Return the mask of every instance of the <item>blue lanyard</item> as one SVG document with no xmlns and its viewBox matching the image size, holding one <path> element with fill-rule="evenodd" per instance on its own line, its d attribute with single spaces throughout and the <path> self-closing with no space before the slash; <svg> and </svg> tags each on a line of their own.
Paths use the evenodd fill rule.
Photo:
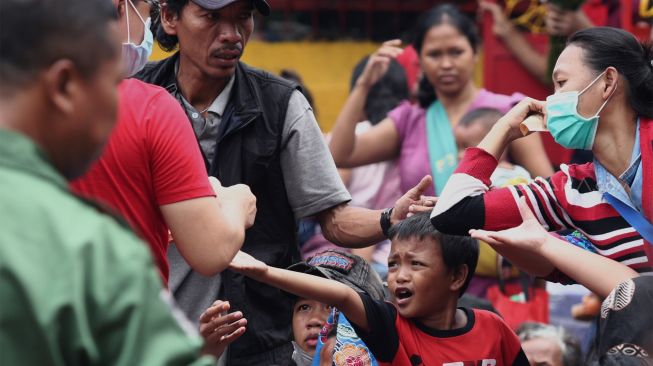
<svg viewBox="0 0 653 366">
<path fill-rule="evenodd" d="M 606 200 L 648 243 L 653 245 L 653 225 L 638 211 L 608 193 L 604 193 L 603 196 Z"/>
</svg>

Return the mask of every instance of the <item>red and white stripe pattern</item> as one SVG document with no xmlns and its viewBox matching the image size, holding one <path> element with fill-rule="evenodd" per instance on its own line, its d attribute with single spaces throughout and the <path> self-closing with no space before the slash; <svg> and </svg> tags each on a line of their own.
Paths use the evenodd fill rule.
<svg viewBox="0 0 653 366">
<path fill-rule="evenodd" d="M 525 196 L 529 206 L 542 225 L 550 231 L 556 231 L 564 229 L 576 229 L 583 233 L 595 246 L 600 254 L 627 265 L 641 273 L 653 273 L 652 265 L 646 255 L 645 248 L 648 244 L 641 237 L 611 206 L 602 200 L 602 193 L 598 191 L 593 164 L 575 165 L 562 165 L 561 170 L 548 179 L 537 178 L 529 183 L 502 188 L 490 188 L 490 177 L 497 165 L 496 158 L 479 148 L 472 148 L 467 150 L 464 158 L 446 185 L 432 214 L 433 223 L 442 222 L 442 218 L 448 217 L 446 227 L 459 226 L 452 230 L 460 234 L 474 228 L 482 228 L 488 230 L 501 230 L 517 226 L 522 222 L 517 203 L 518 197 Z M 463 219 L 469 217 L 482 217 L 482 222 L 475 223 L 478 227 L 472 227 L 473 223 L 467 222 Z M 462 200 L 468 200 L 467 204 L 457 206 Z"/>
</svg>

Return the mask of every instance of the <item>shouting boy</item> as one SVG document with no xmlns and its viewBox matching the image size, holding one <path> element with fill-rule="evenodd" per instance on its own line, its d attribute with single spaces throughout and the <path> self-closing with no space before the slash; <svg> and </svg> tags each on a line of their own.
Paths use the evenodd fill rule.
<svg viewBox="0 0 653 366">
<path fill-rule="evenodd" d="M 490 312 L 457 307 L 458 299 L 465 291 L 478 260 L 478 244 L 471 238 L 445 235 L 436 231 L 430 222 L 428 212 L 415 215 L 390 228 L 391 251 L 388 261 L 388 286 L 394 301 L 389 303 L 373 299 L 338 282 L 301 273 L 270 267 L 240 251 L 230 266 L 232 270 L 302 297 L 309 298 L 337 307 L 349 320 L 381 365 L 417 366 L 422 365 L 484 365 L 529 365 L 520 345 L 518 338 L 498 316 Z"/>
</svg>

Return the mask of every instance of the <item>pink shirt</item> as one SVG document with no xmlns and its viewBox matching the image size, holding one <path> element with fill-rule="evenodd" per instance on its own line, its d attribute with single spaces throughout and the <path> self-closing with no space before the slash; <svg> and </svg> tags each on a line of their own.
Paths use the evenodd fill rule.
<svg viewBox="0 0 653 366">
<path fill-rule="evenodd" d="M 387 115 L 394 123 L 400 138 L 400 153 L 397 161 L 400 179 L 400 191 L 405 192 L 417 184 L 426 174 L 431 174 L 426 133 L 426 110 L 416 104 L 412 104 L 408 101 L 404 101 Z M 494 108 L 505 113 L 515 104 L 525 97 L 517 92 L 510 96 L 493 93 L 484 89 L 480 89 L 469 110 L 481 108 Z M 431 186 L 424 194 L 434 196 L 435 190 Z"/>
</svg>

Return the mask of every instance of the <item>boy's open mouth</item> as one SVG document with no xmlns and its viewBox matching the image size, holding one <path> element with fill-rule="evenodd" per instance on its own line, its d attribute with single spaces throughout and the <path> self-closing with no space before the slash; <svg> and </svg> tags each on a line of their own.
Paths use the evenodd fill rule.
<svg viewBox="0 0 653 366">
<path fill-rule="evenodd" d="M 405 302 L 413 295 L 412 291 L 406 288 L 397 288 L 395 291 L 395 297 L 397 301 L 398 304 L 401 304 Z"/>
</svg>

